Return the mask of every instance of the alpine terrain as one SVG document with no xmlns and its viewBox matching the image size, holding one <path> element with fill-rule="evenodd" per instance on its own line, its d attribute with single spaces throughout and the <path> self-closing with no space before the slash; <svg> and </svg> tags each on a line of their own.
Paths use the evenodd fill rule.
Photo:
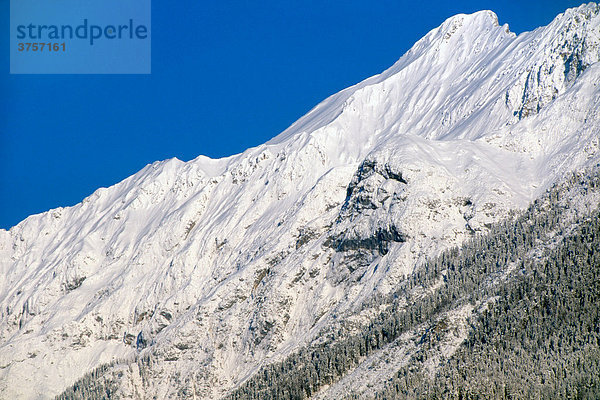
<svg viewBox="0 0 600 400">
<path fill-rule="evenodd" d="M 97 398 L 152 399 L 414 398 L 525 398 L 598 397 L 600 392 L 600 273 L 598 209 L 600 202 L 600 5 L 591 2 L 559 15 L 547 26 L 515 36 L 490 10 L 451 17 L 421 39 L 388 70 L 331 96 L 275 138 L 244 153 L 217 160 L 201 156 L 187 163 L 174 159 L 154 163 L 110 188 L 101 188 L 75 206 L 33 215 L 8 231 L 0 230 L 0 399 Z"/>
</svg>

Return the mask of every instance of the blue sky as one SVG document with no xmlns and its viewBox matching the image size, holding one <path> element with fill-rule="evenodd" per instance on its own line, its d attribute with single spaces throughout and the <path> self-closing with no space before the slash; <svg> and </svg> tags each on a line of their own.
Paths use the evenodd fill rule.
<svg viewBox="0 0 600 400">
<path fill-rule="evenodd" d="M 389 67 L 418 39 L 452 15 L 490 9 L 497 13 L 501 24 L 508 23 L 512 31 L 520 33 L 550 22 L 557 13 L 582 3 L 578 1 L 390 1 L 238 1 L 227 2 L 186 0 L 171 2 L 154 0 L 152 6 L 152 75 L 9 75 L 9 32 L 0 41 L 0 201 L 0 228 L 8 229 L 29 215 L 57 207 L 74 205 L 99 187 L 112 185 L 154 161 L 174 157 L 187 161 L 201 154 L 216 157 L 231 155 L 260 144 L 276 135 L 326 97 Z M 5 0 L 0 7 L 3 26 L 8 27 L 9 1 Z"/>
</svg>

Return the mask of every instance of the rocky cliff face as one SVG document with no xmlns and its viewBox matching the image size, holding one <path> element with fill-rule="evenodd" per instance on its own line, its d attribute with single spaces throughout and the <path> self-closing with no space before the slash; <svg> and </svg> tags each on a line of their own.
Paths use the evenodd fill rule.
<svg viewBox="0 0 600 400">
<path fill-rule="evenodd" d="M 592 3 L 561 13 L 550 25 L 516 36 L 489 11 L 453 17 L 429 33 L 387 71 L 330 97 L 270 142 L 226 159 L 212 160 L 202 156 L 187 163 L 174 159 L 155 163 L 113 187 L 99 189 L 80 204 L 32 216 L 8 231 L 0 231 L 0 392 L 4 398 L 50 398 L 96 366 L 120 359 L 120 392 L 134 398 L 188 396 L 215 398 L 254 373 L 259 365 L 276 360 L 317 337 L 320 330 L 359 307 L 375 294 L 387 293 L 421 261 L 463 241 L 526 204 L 568 171 L 598 164 L 600 116 L 600 7 Z M 153 362 L 143 377 L 133 361 L 150 355 Z"/>
</svg>

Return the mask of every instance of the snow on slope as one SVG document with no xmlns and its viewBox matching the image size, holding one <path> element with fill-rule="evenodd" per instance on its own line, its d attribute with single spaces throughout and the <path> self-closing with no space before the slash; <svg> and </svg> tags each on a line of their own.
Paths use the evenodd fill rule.
<svg viewBox="0 0 600 400">
<path fill-rule="evenodd" d="M 489 11 L 452 17 L 430 32 L 387 71 L 328 98 L 272 141 L 227 159 L 213 160 L 201 156 L 187 163 L 174 159 L 155 163 L 113 187 L 100 189 L 76 206 L 32 216 L 9 231 L 0 231 L 0 398 L 47 398 L 57 394 L 92 368 L 114 359 L 132 359 L 150 352 L 157 361 L 151 369 L 150 391 L 160 398 L 172 397 L 183 387 L 194 391 L 199 397 L 214 398 L 247 377 L 263 363 L 278 359 L 316 336 L 321 328 L 342 317 L 376 292 L 387 292 L 422 259 L 459 243 L 516 208 L 523 207 L 567 171 L 598 163 L 600 91 L 600 8 L 592 2 L 559 15 L 550 25 L 516 36 Z M 122 391 L 130 394 L 142 389 L 134 368 L 124 375 Z"/>
</svg>

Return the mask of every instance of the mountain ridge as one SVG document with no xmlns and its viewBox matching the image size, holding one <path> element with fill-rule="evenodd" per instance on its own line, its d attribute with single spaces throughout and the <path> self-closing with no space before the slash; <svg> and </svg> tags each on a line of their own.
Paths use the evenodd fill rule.
<svg viewBox="0 0 600 400">
<path fill-rule="evenodd" d="M 2 396 L 36 397 L 57 394 L 81 375 L 78 365 L 95 366 L 117 359 L 142 357 L 150 353 L 165 361 L 157 365 L 150 390 L 164 397 L 171 396 L 178 380 L 205 375 L 205 387 L 193 389 L 208 397 L 219 395 L 261 365 L 277 359 L 314 338 L 323 327 L 363 303 L 375 293 L 388 293 L 423 260 L 463 241 L 532 201 L 563 174 L 598 162 L 600 23 L 599 6 L 593 3 L 562 13 L 548 26 L 515 37 L 488 11 L 452 17 L 421 39 L 387 71 L 330 97 L 270 142 L 218 161 L 201 156 L 187 163 L 174 159 L 154 163 L 109 189 L 102 188 L 74 207 L 57 209 L 31 217 L 7 231 L 0 231 L 0 368 Z M 57 372 L 49 378 L 38 366 L 42 359 Z M 129 377 L 133 389 L 142 384 L 133 372 Z"/>
</svg>

